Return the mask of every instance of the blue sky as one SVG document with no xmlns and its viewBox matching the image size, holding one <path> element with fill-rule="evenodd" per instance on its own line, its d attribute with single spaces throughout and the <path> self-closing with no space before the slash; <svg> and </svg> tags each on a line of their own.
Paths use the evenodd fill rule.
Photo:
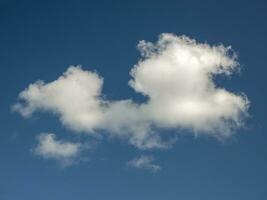
<svg viewBox="0 0 267 200">
<path fill-rule="evenodd" d="M 265 87 L 266 62 L 267 26 L 265 21 L 267 4 L 262 1 L 164 1 L 31 1 L 0 0 L 0 88 L 2 92 L 0 99 L 0 199 L 9 200 L 25 199 L 54 200 L 62 199 L 97 200 L 113 199 L 120 200 L 152 200 L 171 199 L 192 200 L 196 199 L 215 200 L 235 200 L 266 199 L 267 195 L 266 85 Z M 203 60 L 198 63 L 195 51 Z M 18 96 L 23 90 L 25 95 Z M 174 55 L 175 61 L 168 55 Z M 42 84 L 35 81 L 44 80 Z M 27 88 L 31 83 L 33 89 Z M 200 69 L 195 71 L 194 65 Z M 230 45 L 233 50 L 227 50 Z M 59 78 L 65 72 L 64 78 Z"/>
</svg>

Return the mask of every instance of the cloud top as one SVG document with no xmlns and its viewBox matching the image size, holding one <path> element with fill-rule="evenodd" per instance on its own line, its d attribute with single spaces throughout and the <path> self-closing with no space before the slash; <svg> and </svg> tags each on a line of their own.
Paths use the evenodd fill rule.
<svg viewBox="0 0 267 200">
<path fill-rule="evenodd" d="M 148 97 L 147 102 L 140 104 L 134 102 L 130 99 L 117 101 L 110 101 L 102 98 L 103 79 L 95 72 L 84 70 L 80 67 L 71 66 L 55 81 L 48 83 L 38 81 L 32 84 L 18 95 L 20 100 L 12 108 L 26 117 L 39 110 L 51 112 L 57 114 L 64 125 L 77 132 L 85 132 L 91 134 L 102 134 L 103 130 L 111 136 L 126 139 L 133 145 L 141 149 L 164 148 L 170 146 L 170 142 L 161 140 L 161 129 L 175 129 L 179 132 L 184 129 L 194 134 L 204 134 L 219 138 L 226 138 L 233 134 L 236 129 L 242 126 L 244 117 L 248 114 L 249 102 L 245 94 L 236 94 L 216 86 L 213 80 L 215 75 L 222 74 L 228 76 L 239 69 L 237 57 L 230 47 L 226 47 L 222 45 L 213 46 L 206 43 L 199 43 L 185 36 L 176 36 L 172 34 L 162 34 L 156 43 L 140 41 L 138 45 L 142 57 L 130 72 L 132 78 L 128 83 L 135 91 Z"/>
</svg>

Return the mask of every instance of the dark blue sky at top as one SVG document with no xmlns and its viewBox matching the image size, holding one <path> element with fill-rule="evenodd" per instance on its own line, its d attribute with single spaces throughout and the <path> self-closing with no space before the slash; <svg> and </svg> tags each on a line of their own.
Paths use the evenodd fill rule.
<svg viewBox="0 0 267 200">
<path fill-rule="evenodd" d="M 263 1 L 169 1 L 148 0 L 138 1 L 49 1 L 30 1 L 0 0 L 0 170 L 0 200 L 68 200 L 72 199 L 83 200 L 104 200 L 108 199 L 123 200 L 241 200 L 260 200 L 267 199 L 267 159 L 266 94 L 267 22 L 267 3 Z M 57 118 L 51 114 L 36 113 L 32 118 L 24 119 L 16 113 L 12 113 L 10 108 L 16 101 L 17 95 L 29 84 L 39 79 L 48 82 L 54 80 L 71 65 L 82 65 L 85 70 L 96 70 L 104 79 L 104 93 L 108 99 L 131 98 L 142 101 L 142 96 L 134 92 L 128 85 L 129 71 L 140 57 L 136 47 L 139 40 L 156 41 L 159 34 L 166 32 L 174 33 L 178 35 L 184 34 L 201 42 L 230 45 L 238 52 L 242 71 L 231 78 L 217 79 L 218 84 L 232 91 L 245 93 L 251 102 L 250 115 L 245 127 L 229 140 L 222 143 L 212 138 L 185 136 L 178 136 L 178 141 L 170 150 L 144 152 L 156 156 L 156 161 L 163 169 L 157 173 L 127 168 L 124 162 L 144 153 L 122 141 L 113 139 L 104 139 L 96 146 L 95 150 L 86 154 L 87 161 L 62 169 L 55 161 L 41 159 L 30 152 L 36 142 L 34 137 L 41 132 L 54 132 L 61 138 L 77 139 L 73 133 L 62 126 Z M 78 136 L 78 140 L 85 140 L 86 136 Z"/>
</svg>

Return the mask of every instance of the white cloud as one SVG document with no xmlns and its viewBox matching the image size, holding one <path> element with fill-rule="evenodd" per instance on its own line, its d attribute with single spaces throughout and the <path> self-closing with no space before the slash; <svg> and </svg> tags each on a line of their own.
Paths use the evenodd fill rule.
<svg viewBox="0 0 267 200">
<path fill-rule="evenodd" d="M 223 88 L 219 88 L 214 84 L 213 79 L 214 75 L 219 74 L 229 75 L 234 71 L 239 69 L 235 54 L 231 55 L 231 47 L 217 46 L 211 46 L 207 44 L 201 44 L 185 36 L 178 37 L 170 34 L 164 34 L 160 36 L 159 41 L 155 44 L 142 41 L 139 44 L 139 48 L 144 58 L 130 71 L 133 78 L 129 84 L 138 92 L 149 97 L 149 101 L 142 106 L 143 113 L 146 113 L 147 117 L 158 127 L 175 128 L 185 128 L 193 130 L 196 134 L 201 133 L 212 135 L 218 137 L 226 137 L 233 133 L 233 129 L 239 127 L 242 123 L 242 119 L 247 113 L 249 103 L 245 95 L 238 95 L 227 91 Z"/>
<path fill-rule="evenodd" d="M 154 160 L 155 160 L 153 156 L 142 155 L 139 157 L 135 158 L 131 160 L 126 163 L 127 165 L 128 166 L 139 169 L 145 169 L 153 171 L 151 172 L 156 172 L 160 170 L 161 168 L 161 167 L 155 164 L 153 164 Z"/>
<path fill-rule="evenodd" d="M 79 67 L 72 66 L 61 76 L 55 81 L 48 83 L 37 81 L 19 94 L 20 101 L 12 108 L 26 117 L 39 110 L 52 112 L 58 115 L 62 123 L 69 128 L 77 132 L 85 132 L 91 134 L 101 134 L 103 130 L 113 137 L 125 138 L 132 144 L 142 149 L 168 147 L 170 143 L 161 140 L 159 129 L 175 129 L 179 132 L 184 129 L 190 130 L 194 134 L 204 134 L 219 138 L 226 138 L 233 134 L 235 129 L 242 126 L 243 119 L 247 114 L 249 102 L 244 94 L 234 94 L 223 88 L 216 87 L 213 80 L 214 75 L 223 74 L 228 76 L 239 69 L 237 58 L 230 48 L 222 45 L 214 46 L 199 43 L 185 36 L 177 36 L 170 34 L 162 34 L 156 44 L 141 41 L 138 46 L 143 57 L 133 68 L 130 73 L 133 79 L 128 82 L 134 90 L 148 97 L 148 101 L 139 105 L 131 100 L 112 101 L 104 100 L 101 95 L 103 80 L 96 72 L 87 71 Z"/>
<path fill-rule="evenodd" d="M 74 143 L 65 141 L 61 141 L 57 140 L 55 134 L 49 133 L 43 133 L 37 136 L 38 145 L 33 149 L 34 154 L 38 155 L 46 159 L 53 159 L 58 161 L 64 166 L 72 164 L 75 160 L 79 154 L 81 149 L 81 144 L 79 143 Z"/>
<path fill-rule="evenodd" d="M 56 80 L 50 83 L 45 84 L 43 81 L 38 81 L 32 84 L 30 84 L 28 88 L 19 94 L 19 98 L 25 101 L 25 104 L 21 103 L 18 103 L 14 105 L 13 109 L 19 111 L 23 116 L 27 117 L 37 110 L 50 111 L 59 115 L 62 122 L 65 125 L 76 131 L 82 131 L 93 132 L 93 130 L 102 120 L 103 116 L 100 97 L 103 80 L 95 73 L 83 70 L 79 67 L 70 66 L 66 72 Z"/>
</svg>

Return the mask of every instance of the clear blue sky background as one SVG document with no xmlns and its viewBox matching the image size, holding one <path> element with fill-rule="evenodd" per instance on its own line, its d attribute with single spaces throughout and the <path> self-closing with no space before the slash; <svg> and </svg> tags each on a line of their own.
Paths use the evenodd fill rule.
<svg viewBox="0 0 267 200">
<path fill-rule="evenodd" d="M 241 0 L 231 1 L 189 1 L 169 0 L 115 1 L 72 1 L 0 0 L 0 170 L 0 200 L 105 200 L 110 199 L 121 200 L 267 200 L 267 164 L 266 89 L 267 3 L 263 0 L 245 1 Z M 250 115 L 245 128 L 224 144 L 214 139 L 201 137 L 196 139 L 190 136 L 179 136 L 177 143 L 170 150 L 153 152 L 162 168 L 161 172 L 155 173 L 127 168 L 124 163 L 135 156 L 140 155 L 140 151 L 118 140 L 109 141 L 104 140 L 97 146 L 95 151 L 87 154 L 88 160 L 77 165 L 62 169 L 56 162 L 42 159 L 33 155 L 30 150 L 35 143 L 35 135 L 46 130 L 71 138 L 74 134 L 62 127 L 57 118 L 49 114 L 38 114 L 29 119 L 24 119 L 16 113 L 11 113 L 10 108 L 16 101 L 17 96 L 28 84 L 40 79 L 48 82 L 55 79 L 71 65 L 81 64 L 87 70 L 97 70 L 99 74 L 105 78 L 104 92 L 109 99 L 132 98 L 139 101 L 143 98 L 128 87 L 129 71 L 140 57 L 136 47 L 139 40 L 155 41 L 159 34 L 165 32 L 170 32 L 178 35 L 185 34 L 202 42 L 230 45 L 239 53 L 239 61 L 243 67 L 242 72 L 230 78 L 217 81 L 231 91 L 244 91 L 251 101 Z"/>
</svg>

